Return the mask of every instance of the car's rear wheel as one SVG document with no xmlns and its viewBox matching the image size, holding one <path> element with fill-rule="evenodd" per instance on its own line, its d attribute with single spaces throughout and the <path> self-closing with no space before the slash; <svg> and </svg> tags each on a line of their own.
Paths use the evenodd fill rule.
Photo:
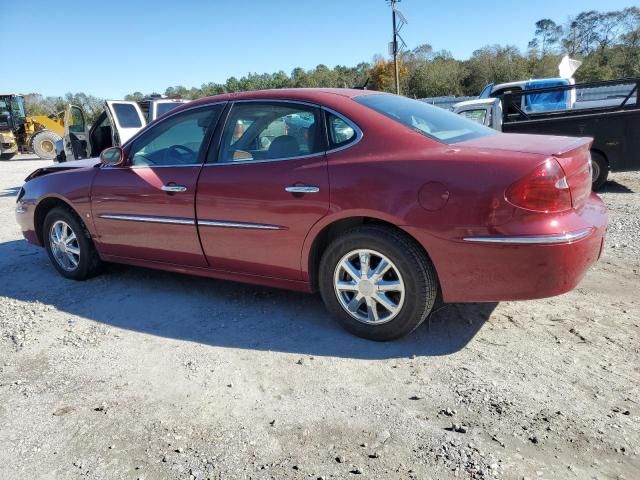
<svg viewBox="0 0 640 480">
<path fill-rule="evenodd" d="M 602 187 L 607 180 L 609 171 L 609 166 L 606 160 L 603 155 L 595 151 L 591 151 L 592 180 L 592 189 L 595 191 Z"/>
<path fill-rule="evenodd" d="M 47 252 L 51 261 L 60 274 L 68 278 L 76 280 L 83 280 L 99 273 L 101 262 L 88 232 L 85 227 L 75 214 L 64 208 L 54 208 L 46 216 L 43 227 L 43 240 Z"/>
<path fill-rule="evenodd" d="M 322 297 L 329 311 L 337 317 L 345 328 L 357 336 L 378 341 L 392 340 L 408 334 L 420 325 L 431 311 L 436 299 L 438 288 L 436 273 L 429 259 L 416 242 L 403 233 L 387 227 L 378 225 L 367 225 L 354 228 L 333 241 L 326 249 L 321 260 L 319 272 L 319 286 Z"/>
</svg>

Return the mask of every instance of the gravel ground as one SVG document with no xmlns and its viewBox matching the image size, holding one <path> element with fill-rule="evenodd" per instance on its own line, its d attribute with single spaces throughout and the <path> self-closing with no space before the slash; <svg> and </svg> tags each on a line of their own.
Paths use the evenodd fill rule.
<svg viewBox="0 0 640 480">
<path fill-rule="evenodd" d="M 574 292 L 555 298 L 531 302 L 448 306 L 407 339 L 387 344 L 371 343 L 346 334 L 327 316 L 319 297 L 115 265 L 106 274 L 81 284 L 63 279 L 56 273 L 42 250 L 24 243 L 14 219 L 14 197 L 26 174 L 45 162 L 21 158 L 0 164 L 0 434 L 0 478 L 61 479 L 332 479 L 355 478 L 380 479 L 640 479 L 640 341 L 640 174 L 615 174 L 602 195 L 610 208 L 611 226 L 604 255 Z"/>
</svg>

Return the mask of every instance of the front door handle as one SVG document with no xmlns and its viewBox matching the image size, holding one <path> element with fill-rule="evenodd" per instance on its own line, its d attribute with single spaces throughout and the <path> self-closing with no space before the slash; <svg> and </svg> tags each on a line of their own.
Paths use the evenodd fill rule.
<svg viewBox="0 0 640 480">
<path fill-rule="evenodd" d="M 320 191 L 320 187 L 315 186 L 293 185 L 295 186 L 289 186 L 285 188 L 285 191 L 289 193 L 317 193 Z"/>
<path fill-rule="evenodd" d="M 169 185 L 164 185 L 160 188 L 164 191 L 173 193 L 178 192 L 183 192 L 187 191 L 187 187 L 179 185 L 171 184 L 167 184 Z"/>
</svg>

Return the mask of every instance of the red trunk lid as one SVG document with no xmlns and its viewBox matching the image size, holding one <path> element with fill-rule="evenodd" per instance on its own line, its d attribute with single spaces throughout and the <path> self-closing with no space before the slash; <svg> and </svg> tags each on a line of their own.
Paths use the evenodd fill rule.
<svg viewBox="0 0 640 480">
<path fill-rule="evenodd" d="M 591 194 L 592 185 L 590 157 L 590 148 L 593 140 L 589 138 L 523 134 L 497 134 L 479 138 L 461 143 L 466 147 L 495 150 L 502 150 L 534 154 L 556 158 L 564 171 L 571 194 L 573 208 L 577 209 L 583 206 Z"/>
</svg>

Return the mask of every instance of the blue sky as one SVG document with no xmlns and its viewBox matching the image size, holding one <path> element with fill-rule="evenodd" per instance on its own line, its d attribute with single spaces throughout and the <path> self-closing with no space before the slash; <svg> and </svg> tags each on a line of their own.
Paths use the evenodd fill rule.
<svg viewBox="0 0 640 480">
<path fill-rule="evenodd" d="M 223 82 L 227 77 L 283 70 L 289 74 L 296 65 L 308 69 L 322 63 L 332 67 L 338 64 L 351 66 L 371 59 L 374 54 L 386 54 L 391 28 L 390 11 L 384 0 L 184 0 L 73 2 L 0 0 L 0 24 L 5 46 L 3 52 L 1 90 L 57 95 L 80 91 L 102 97 L 119 98 L 134 91 L 161 91 L 172 85 L 197 86 L 210 81 Z M 410 48 L 429 42 L 436 50 L 447 49 L 458 59 L 468 58 L 474 50 L 488 44 L 513 44 L 524 49 L 533 34 L 535 20 L 548 17 L 563 24 L 569 16 L 585 10 L 618 9 L 633 5 L 635 0 L 584 0 L 576 1 L 538 0 L 534 2 L 498 0 L 402 0 L 399 7 L 409 22 L 400 33 Z"/>
</svg>

